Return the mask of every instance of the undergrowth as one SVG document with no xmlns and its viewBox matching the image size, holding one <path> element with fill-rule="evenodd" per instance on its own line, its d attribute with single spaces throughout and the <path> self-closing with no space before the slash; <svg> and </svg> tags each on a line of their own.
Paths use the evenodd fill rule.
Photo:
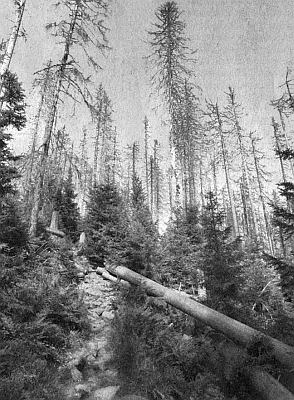
<svg viewBox="0 0 294 400">
<path fill-rule="evenodd" d="M 163 305 L 148 301 L 140 289 L 132 289 L 122 295 L 122 301 L 115 318 L 113 322 L 111 343 L 114 354 L 113 361 L 118 371 L 121 384 L 121 394 L 134 393 L 145 395 L 152 399 L 165 398 L 169 399 L 218 400 L 226 399 L 219 389 L 219 379 L 204 367 L 205 358 L 212 356 L 214 350 L 210 341 L 202 337 L 185 339 L 182 332 L 178 330 L 172 322 L 174 315 L 167 312 L 162 312 Z M 177 323 L 179 329 L 179 317 Z"/>
<path fill-rule="evenodd" d="M 64 353 L 71 345 L 71 332 L 78 332 L 82 335 L 86 335 L 89 330 L 86 310 L 83 304 L 83 299 L 79 296 L 76 285 L 78 281 L 76 269 L 67 248 L 61 248 L 53 243 L 44 242 L 34 243 L 34 247 L 23 249 L 14 255 L 2 253 L 0 257 L 1 268 L 0 273 L 0 398 L 8 400 L 60 400 L 64 398 L 59 381 L 58 368 L 62 365 Z"/>
</svg>

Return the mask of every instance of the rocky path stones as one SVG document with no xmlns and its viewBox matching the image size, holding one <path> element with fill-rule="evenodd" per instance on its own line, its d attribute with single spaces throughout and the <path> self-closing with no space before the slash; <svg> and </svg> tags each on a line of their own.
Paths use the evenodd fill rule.
<svg viewBox="0 0 294 400">
<path fill-rule="evenodd" d="M 92 331 L 91 338 L 86 342 L 81 344 L 81 347 L 68 356 L 68 362 L 67 366 L 71 374 L 71 380 L 66 385 L 66 400 L 86 399 L 91 400 L 112 400 L 120 387 L 119 384 L 116 371 L 111 367 L 110 362 L 112 355 L 108 345 L 108 341 L 110 330 L 110 323 L 114 317 L 115 309 L 115 289 L 113 285 L 91 270 L 87 261 L 83 256 L 76 256 L 76 265 L 80 272 L 80 277 L 81 281 L 79 287 L 84 296 L 84 300 L 88 308 L 89 315 Z"/>
</svg>

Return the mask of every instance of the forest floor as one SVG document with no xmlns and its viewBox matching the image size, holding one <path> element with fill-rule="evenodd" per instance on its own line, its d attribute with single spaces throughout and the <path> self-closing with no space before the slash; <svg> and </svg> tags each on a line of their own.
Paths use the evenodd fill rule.
<svg viewBox="0 0 294 400">
<path fill-rule="evenodd" d="M 116 291 L 114 287 L 110 282 L 105 280 L 93 270 L 85 257 L 81 256 L 75 256 L 75 262 L 77 267 L 81 272 L 81 281 L 79 285 L 79 289 L 86 305 L 88 309 L 88 313 L 91 326 L 91 333 L 89 339 L 82 342 L 78 340 L 74 349 L 68 354 L 67 369 L 70 370 L 70 376 L 65 380 L 64 384 L 66 396 L 66 400 L 82 399 L 95 400 L 110 400 L 118 398 L 116 394 L 120 388 L 117 372 L 111 364 L 112 354 L 109 344 L 110 333 L 111 329 L 110 326 L 115 314 L 115 309 Z"/>
</svg>

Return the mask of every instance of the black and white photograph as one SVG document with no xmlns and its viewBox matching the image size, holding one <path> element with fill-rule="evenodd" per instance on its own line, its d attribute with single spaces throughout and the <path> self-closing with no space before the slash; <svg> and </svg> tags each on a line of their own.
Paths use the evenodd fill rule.
<svg viewBox="0 0 294 400">
<path fill-rule="evenodd" d="M 0 400 L 294 400 L 294 4 L 289 0 L 0 0 Z"/>
</svg>

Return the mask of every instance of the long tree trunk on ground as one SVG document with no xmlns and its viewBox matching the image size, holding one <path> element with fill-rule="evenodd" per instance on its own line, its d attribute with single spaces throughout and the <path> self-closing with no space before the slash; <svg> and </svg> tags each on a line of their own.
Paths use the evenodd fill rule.
<svg viewBox="0 0 294 400">
<path fill-rule="evenodd" d="M 141 286 L 142 289 L 146 290 L 149 294 L 160 297 L 169 304 L 207 325 L 226 335 L 230 339 L 237 342 L 246 347 L 256 344 L 256 346 L 262 346 L 266 343 L 270 346 L 271 352 L 275 357 L 283 366 L 294 369 L 294 347 L 285 344 L 276 339 L 266 335 L 242 323 L 216 311 L 198 302 L 191 296 L 173 289 L 166 288 L 158 283 L 149 279 L 122 266 L 107 266 L 107 271 L 111 273 L 115 276 L 126 280 L 132 284 Z"/>
<path fill-rule="evenodd" d="M 250 327 L 195 301 L 194 297 L 186 294 L 187 293 L 167 288 L 124 267 L 108 266 L 106 270 L 100 267 L 97 268 L 97 273 L 101 274 L 104 278 L 116 284 L 121 287 L 130 289 L 130 284 L 138 286 L 153 297 L 157 297 L 186 314 L 222 333 L 233 341 L 226 340 L 222 340 L 220 344 L 216 343 L 215 345 L 217 349 L 223 357 L 223 362 L 222 367 L 226 368 L 228 361 L 228 367 L 232 367 L 230 360 L 238 358 L 238 365 L 243 365 L 248 359 L 248 355 L 247 351 L 242 349 L 234 343 L 237 342 L 249 350 L 254 346 L 257 353 L 264 351 L 264 345 L 269 346 L 271 352 L 279 362 L 290 370 L 294 368 L 294 348 L 266 335 Z M 267 372 L 258 366 L 251 365 L 251 367 L 246 369 L 245 375 L 253 386 L 265 400 L 294 400 L 294 395 Z M 216 365 L 209 360 L 208 364 L 212 365 L 214 373 L 221 372 L 221 377 L 224 370 L 216 371 Z"/>
</svg>

